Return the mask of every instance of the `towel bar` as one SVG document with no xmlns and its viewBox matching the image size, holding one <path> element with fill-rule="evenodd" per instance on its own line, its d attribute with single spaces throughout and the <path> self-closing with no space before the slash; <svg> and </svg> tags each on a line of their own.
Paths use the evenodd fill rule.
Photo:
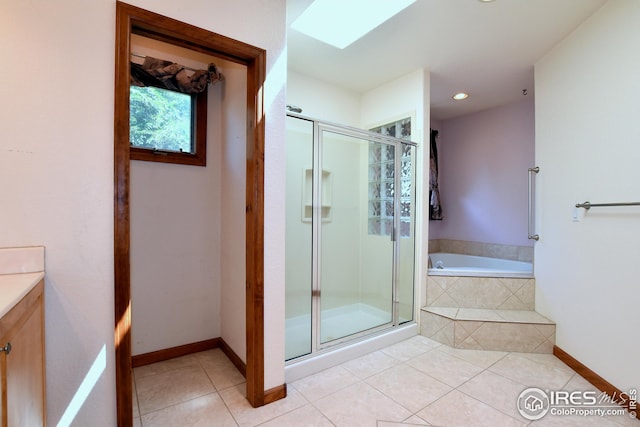
<svg viewBox="0 0 640 427">
<path fill-rule="evenodd" d="M 539 167 L 528 168 L 528 239 L 538 241 L 540 237 L 534 230 L 535 225 L 534 212 L 535 214 L 534 201 L 535 196 L 534 191 L 534 184 L 533 180 L 534 174 L 538 174 L 540 170 Z"/>
<path fill-rule="evenodd" d="M 588 210 L 592 207 L 605 207 L 628 206 L 640 206 L 640 202 L 613 203 L 601 203 L 597 204 L 588 202 L 590 201 L 586 201 L 582 203 L 578 203 L 574 206 L 577 208 L 585 208 L 583 209 Z"/>
</svg>

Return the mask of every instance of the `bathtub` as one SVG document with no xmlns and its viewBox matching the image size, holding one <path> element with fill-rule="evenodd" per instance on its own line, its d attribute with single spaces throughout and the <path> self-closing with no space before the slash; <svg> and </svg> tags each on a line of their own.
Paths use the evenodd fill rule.
<svg viewBox="0 0 640 427">
<path fill-rule="evenodd" d="M 533 268 L 532 263 L 527 262 L 485 257 L 447 253 L 433 253 L 429 255 L 429 262 L 428 275 L 435 276 L 460 276 L 483 277 L 500 277 L 529 278 L 533 278 Z"/>
</svg>

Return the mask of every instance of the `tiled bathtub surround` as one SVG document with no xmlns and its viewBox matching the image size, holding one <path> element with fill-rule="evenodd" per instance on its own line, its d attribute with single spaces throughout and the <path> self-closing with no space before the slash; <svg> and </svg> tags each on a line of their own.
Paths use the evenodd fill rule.
<svg viewBox="0 0 640 427">
<path fill-rule="evenodd" d="M 427 305 L 421 310 L 420 325 L 422 335 L 452 347 L 462 349 L 506 351 L 537 353 L 552 353 L 555 342 L 555 323 L 535 311 L 535 279 L 523 278 L 462 277 L 450 276 L 428 276 L 426 293 Z"/>
<path fill-rule="evenodd" d="M 488 278 L 441 276 L 429 276 L 427 282 L 427 306 L 492 309 L 519 310 L 533 310 L 535 301 L 535 284 L 534 279 L 508 278 Z"/>
<path fill-rule="evenodd" d="M 555 342 L 555 324 L 548 319 L 534 311 L 510 310 L 494 310 L 439 307 L 427 307 L 422 310 L 421 317 L 421 334 L 437 341 L 455 348 L 464 349 L 509 351 L 535 353 L 552 353 Z"/>
<path fill-rule="evenodd" d="M 533 246 L 521 246 L 469 241 L 446 239 L 435 239 L 429 241 L 429 253 L 440 252 L 479 256 L 520 261 L 533 262 Z"/>
</svg>

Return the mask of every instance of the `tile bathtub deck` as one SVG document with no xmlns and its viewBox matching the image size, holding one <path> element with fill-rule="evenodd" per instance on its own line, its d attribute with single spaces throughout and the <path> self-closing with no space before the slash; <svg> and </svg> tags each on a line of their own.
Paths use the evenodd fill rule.
<svg viewBox="0 0 640 427">
<path fill-rule="evenodd" d="M 551 320 L 532 310 L 511 310 L 489 309 L 467 308 L 439 307 L 425 307 L 423 310 L 453 319 L 458 320 L 497 322 L 525 323 L 540 324 L 554 324 Z"/>
<path fill-rule="evenodd" d="M 252 408 L 246 400 L 244 379 L 219 348 L 134 369 L 134 426 L 268 426 L 272 427 L 303 426 L 365 426 L 388 427 L 411 426 L 595 426 L 640 426 L 640 421 L 626 416 L 590 417 L 546 416 L 539 421 L 529 422 L 516 411 L 517 396 L 527 387 L 555 390 L 595 390 L 589 383 L 553 355 L 453 349 L 421 336 L 417 336 L 394 345 L 288 384 L 288 394 L 286 398 L 260 408 Z"/>
</svg>

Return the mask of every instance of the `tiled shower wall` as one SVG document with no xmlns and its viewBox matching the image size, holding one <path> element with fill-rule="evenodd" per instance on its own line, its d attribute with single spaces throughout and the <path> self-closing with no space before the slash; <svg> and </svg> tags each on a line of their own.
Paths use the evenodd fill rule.
<svg viewBox="0 0 640 427">
<path fill-rule="evenodd" d="M 429 253 L 440 252 L 479 256 L 521 261 L 533 262 L 533 246 L 521 246 L 469 241 L 445 239 L 429 240 Z"/>
</svg>

